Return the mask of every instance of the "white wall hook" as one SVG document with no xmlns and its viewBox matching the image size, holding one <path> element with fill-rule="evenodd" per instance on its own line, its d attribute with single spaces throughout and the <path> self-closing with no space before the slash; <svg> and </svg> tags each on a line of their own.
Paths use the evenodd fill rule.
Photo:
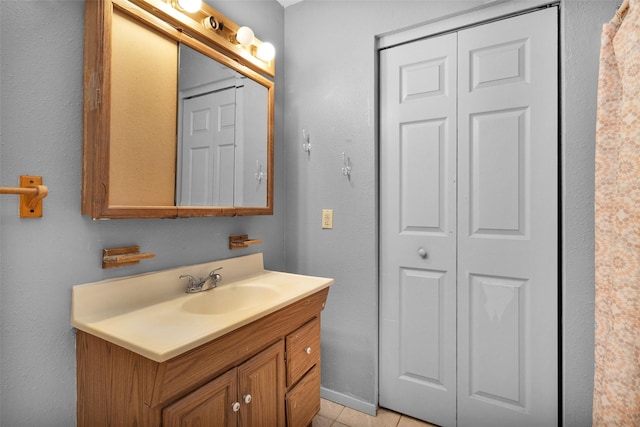
<svg viewBox="0 0 640 427">
<path fill-rule="evenodd" d="M 310 136 L 303 128 L 302 132 L 303 136 L 303 150 L 308 153 L 310 154 L 311 150 Z"/>
<path fill-rule="evenodd" d="M 267 173 L 262 171 L 262 166 L 259 160 L 256 160 L 256 169 L 255 178 L 259 183 L 263 182 L 261 181 L 267 177 Z"/>
<path fill-rule="evenodd" d="M 342 174 L 350 178 L 351 170 L 351 164 L 350 157 L 346 156 L 345 152 L 342 152 L 341 154 L 343 158 L 343 161 Z"/>
</svg>

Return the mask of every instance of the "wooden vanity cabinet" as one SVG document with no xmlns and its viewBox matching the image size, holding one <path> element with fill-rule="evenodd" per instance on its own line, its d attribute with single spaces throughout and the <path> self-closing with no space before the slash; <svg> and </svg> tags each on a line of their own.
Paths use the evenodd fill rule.
<svg viewBox="0 0 640 427">
<path fill-rule="evenodd" d="M 78 329 L 76 337 L 77 375 L 77 426 L 82 427 L 118 426 L 170 427 L 198 425 L 205 427 L 209 426 L 276 427 L 280 426 L 301 427 L 309 425 L 320 407 L 320 313 L 324 307 L 329 289 L 325 289 L 203 345 L 166 361 L 158 362 Z M 239 403 L 238 411 L 234 413 L 234 403 Z M 246 395 L 252 396 L 247 404 Z"/>
</svg>

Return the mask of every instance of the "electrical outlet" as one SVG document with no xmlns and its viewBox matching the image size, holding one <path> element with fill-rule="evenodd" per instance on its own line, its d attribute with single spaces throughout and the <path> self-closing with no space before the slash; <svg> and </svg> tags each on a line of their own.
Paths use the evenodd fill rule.
<svg viewBox="0 0 640 427">
<path fill-rule="evenodd" d="M 325 229 L 332 229 L 333 227 L 333 209 L 323 209 L 322 212 L 322 228 Z"/>
</svg>

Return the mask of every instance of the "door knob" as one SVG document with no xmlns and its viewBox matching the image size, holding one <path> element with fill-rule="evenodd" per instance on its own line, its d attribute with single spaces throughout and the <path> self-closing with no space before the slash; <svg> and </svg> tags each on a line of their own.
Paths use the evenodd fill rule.
<svg viewBox="0 0 640 427">
<path fill-rule="evenodd" d="M 428 254 L 426 250 L 422 247 L 421 246 L 418 250 L 418 255 L 424 259 L 426 259 L 428 258 Z"/>
</svg>

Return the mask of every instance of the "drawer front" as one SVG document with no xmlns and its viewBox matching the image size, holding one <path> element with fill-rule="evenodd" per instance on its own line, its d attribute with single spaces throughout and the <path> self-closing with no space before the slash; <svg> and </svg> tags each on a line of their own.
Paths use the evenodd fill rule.
<svg viewBox="0 0 640 427">
<path fill-rule="evenodd" d="M 320 358 L 320 319 L 317 317 L 286 337 L 287 378 L 287 385 L 288 387 L 294 384 L 313 366 L 319 362 Z"/>
<path fill-rule="evenodd" d="M 287 419 L 287 425 L 290 427 L 297 427 L 310 425 L 314 417 L 320 411 L 320 367 L 316 364 L 303 378 L 287 395 L 286 403 Z"/>
</svg>

